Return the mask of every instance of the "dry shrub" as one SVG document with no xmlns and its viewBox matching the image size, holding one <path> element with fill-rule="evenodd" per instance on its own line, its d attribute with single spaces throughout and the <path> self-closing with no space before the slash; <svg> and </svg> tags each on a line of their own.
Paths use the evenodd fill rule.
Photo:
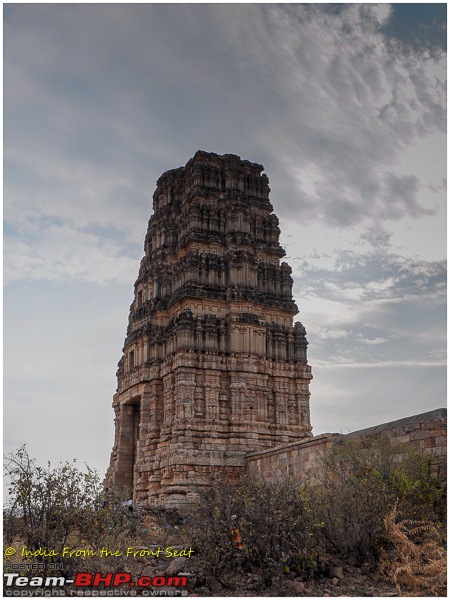
<svg viewBox="0 0 450 600">
<path fill-rule="evenodd" d="M 331 552 L 344 557 L 353 557 L 360 562 L 377 560 L 383 532 L 383 519 L 389 507 L 389 491 L 387 483 L 393 468 L 391 457 L 386 455 L 384 447 L 362 451 L 359 445 L 347 441 L 341 444 L 337 444 L 323 456 L 314 475 L 317 484 L 311 487 L 312 505 L 316 519 L 323 524 L 322 532 L 324 546 Z"/>
<path fill-rule="evenodd" d="M 398 514 L 397 503 L 384 519 L 386 539 L 388 549 L 383 551 L 380 566 L 380 571 L 393 582 L 401 595 L 412 596 L 422 595 L 427 596 L 446 596 L 446 580 L 447 564 L 446 551 L 442 544 L 442 539 L 438 530 L 433 524 L 410 520 L 398 521 Z"/>
<path fill-rule="evenodd" d="M 253 573 L 257 575 L 258 587 L 269 588 L 277 578 L 290 571 L 307 576 L 317 570 L 318 550 L 318 531 L 320 527 L 314 520 L 305 489 L 291 479 L 268 483 L 256 475 L 243 478 L 237 485 L 218 483 L 202 497 L 188 524 L 187 534 L 200 556 L 200 561 L 208 573 L 229 584 L 236 574 Z"/>
</svg>

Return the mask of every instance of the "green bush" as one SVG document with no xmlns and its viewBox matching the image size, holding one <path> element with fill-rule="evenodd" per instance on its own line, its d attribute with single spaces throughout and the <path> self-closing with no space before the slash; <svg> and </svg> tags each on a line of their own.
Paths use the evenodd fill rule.
<svg viewBox="0 0 450 600">
<path fill-rule="evenodd" d="M 75 462 L 60 464 L 52 468 L 49 462 L 47 468 L 36 465 L 35 460 L 29 457 L 25 445 L 5 458 L 5 473 L 9 480 L 9 505 L 6 510 L 8 526 L 5 530 L 10 542 L 17 536 L 31 550 L 36 550 L 41 547 L 60 551 L 67 544 L 70 534 L 77 530 L 89 529 L 92 525 L 95 513 L 100 507 L 102 489 L 97 472 L 87 467 L 85 474 L 76 467 Z"/>
<path fill-rule="evenodd" d="M 431 460 L 415 452 L 409 452 L 391 445 L 388 439 L 383 439 L 363 449 L 359 444 L 347 440 L 336 445 L 323 456 L 314 475 L 315 484 L 310 487 L 311 504 L 316 520 L 324 524 L 321 532 L 325 548 L 345 556 L 352 556 L 361 562 L 378 560 L 381 548 L 385 542 L 385 518 L 397 502 L 399 518 L 414 519 L 445 523 L 445 487 L 439 479 L 431 476 Z"/>
<path fill-rule="evenodd" d="M 9 481 L 9 501 L 4 511 L 4 536 L 6 544 L 25 548 L 32 552 L 40 549 L 57 553 L 57 558 L 50 556 L 39 556 L 37 562 L 44 565 L 44 569 L 32 571 L 34 576 L 47 576 L 47 563 L 61 562 L 63 548 L 92 550 L 95 554 L 91 557 L 72 558 L 63 561 L 68 567 L 65 572 L 66 578 L 80 570 L 104 570 L 110 566 L 114 571 L 124 569 L 125 561 L 117 557 L 107 558 L 100 557 L 101 547 L 116 549 L 138 544 L 142 531 L 142 518 L 135 512 L 130 512 L 123 502 L 130 497 L 121 491 L 111 490 L 106 495 L 97 472 L 87 466 L 84 473 L 78 469 L 75 461 L 62 463 L 53 468 L 49 462 L 46 468 L 37 465 L 35 460 L 29 457 L 26 447 L 22 447 L 5 458 L 5 473 Z"/>
</svg>

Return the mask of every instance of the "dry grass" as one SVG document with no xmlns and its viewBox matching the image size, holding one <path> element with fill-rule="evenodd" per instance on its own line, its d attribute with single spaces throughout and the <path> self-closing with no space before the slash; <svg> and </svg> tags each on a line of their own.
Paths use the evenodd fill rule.
<svg viewBox="0 0 450 600">
<path fill-rule="evenodd" d="M 433 524 L 409 520 L 398 521 L 397 504 L 385 519 L 385 527 L 389 550 L 383 552 L 380 568 L 383 574 L 394 583 L 402 596 L 446 596 L 447 568 L 446 550 L 443 545 L 441 537 L 437 529 Z"/>
</svg>

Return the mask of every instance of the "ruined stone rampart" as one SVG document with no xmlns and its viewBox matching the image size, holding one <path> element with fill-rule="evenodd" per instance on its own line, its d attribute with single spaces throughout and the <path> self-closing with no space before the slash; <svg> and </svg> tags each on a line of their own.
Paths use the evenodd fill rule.
<svg viewBox="0 0 450 600">
<path fill-rule="evenodd" d="M 272 480 L 290 475 L 302 481 L 310 470 L 317 468 L 320 456 L 334 445 L 349 439 L 365 448 L 370 444 L 387 437 L 393 446 L 399 445 L 405 448 L 419 451 L 425 455 L 431 455 L 433 469 L 443 475 L 446 469 L 447 443 L 447 409 L 441 408 L 435 410 L 347 434 L 322 434 L 308 439 L 279 446 L 262 451 L 248 453 L 247 458 L 247 468 L 259 472 L 267 479 Z"/>
</svg>

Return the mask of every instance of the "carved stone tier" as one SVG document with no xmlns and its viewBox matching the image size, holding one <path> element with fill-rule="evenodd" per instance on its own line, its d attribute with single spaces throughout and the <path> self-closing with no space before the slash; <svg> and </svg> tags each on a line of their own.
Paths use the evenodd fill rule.
<svg viewBox="0 0 450 600">
<path fill-rule="evenodd" d="M 291 268 L 279 259 L 286 254 L 279 243 L 280 230 L 269 199 L 269 184 L 262 166 L 231 155 L 221 156 L 200 151 L 184 167 L 166 172 L 159 178 L 153 198 L 154 213 L 150 218 L 133 302 L 130 308 L 128 331 L 117 374 L 118 386 L 114 401 L 116 436 L 107 477 L 107 483 L 130 487 L 137 503 L 180 505 L 192 502 L 198 489 L 209 484 L 214 473 L 233 480 L 245 470 L 245 454 L 311 435 L 309 404 L 309 382 L 312 377 L 307 361 L 305 330 L 299 322 L 292 324 L 298 310 L 292 298 Z"/>
</svg>

